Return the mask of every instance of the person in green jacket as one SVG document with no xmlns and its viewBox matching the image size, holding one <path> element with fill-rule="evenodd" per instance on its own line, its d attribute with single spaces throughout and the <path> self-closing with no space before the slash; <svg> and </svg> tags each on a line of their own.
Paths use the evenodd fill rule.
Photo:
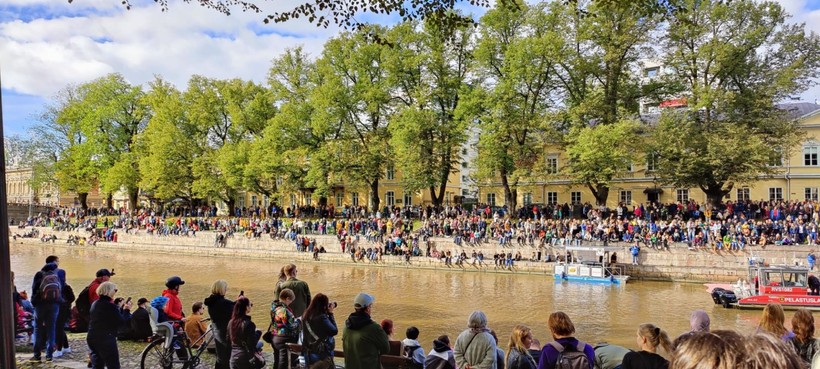
<svg viewBox="0 0 820 369">
<path fill-rule="evenodd" d="M 289 306 L 292 311 L 294 316 L 301 317 L 309 304 L 310 304 L 311 298 L 310 290 L 307 282 L 297 279 L 297 267 L 293 264 L 288 264 L 283 267 L 283 271 L 286 277 L 285 281 L 281 283 L 278 283 L 274 294 L 275 298 L 279 296 L 282 290 L 287 289 L 291 289 L 295 295 L 295 298 Z"/>
<path fill-rule="evenodd" d="M 374 322 L 371 318 L 372 305 L 374 301 L 373 296 L 365 293 L 359 293 L 354 300 L 354 311 L 346 320 L 343 332 L 343 349 L 346 369 L 381 369 L 380 356 L 389 353 L 389 344 L 387 335 L 378 323 Z"/>
</svg>

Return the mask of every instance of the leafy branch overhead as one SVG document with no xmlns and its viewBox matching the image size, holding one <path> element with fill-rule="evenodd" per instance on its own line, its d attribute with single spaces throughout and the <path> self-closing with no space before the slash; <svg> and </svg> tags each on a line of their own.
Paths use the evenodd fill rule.
<svg viewBox="0 0 820 369">
<path fill-rule="evenodd" d="M 496 4 L 501 8 L 517 4 L 517 0 L 500 0 L 496 1 L 484 0 L 316 0 L 298 3 L 288 10 L 269 12 L 264 9 L 264 4 L 274 3 L 274 0 L 182 0 L 186 3 L 194 3 L 226 15 L 231 15 L 235 10 L 260 14 L 264 23 L 282 23 L 297 19 L 306 19 L 317 26 L 326 28 L 332 24 L 351 30 L 359 30 L 367 24 L 357 20 L 357 16 L 367 14 L 397 15 L 404 21 L 425 20 L 434 22 L 446 28 L 463 26 L 476 23 L 472 17 L 455 11 L 457 6 L 469 6 L 488 8 Z M 672 12 L 679 8 L 681 0 L 631 0 L 627 2 L 622 0 L 601 0 L 602 4 L 630 3 L 633 8 L 638 9 L 640 15 Z M 154 0 L 164 12 L 169 10 L 169 0 Z M 121 0 L 122 5 L 129 10 L 132 6 L 130 0 Z M 579 0 L 562 0 L 567 4 L 578 4 Z M 69 4 L 75 0 L 68 0 Z"/>
</svg>

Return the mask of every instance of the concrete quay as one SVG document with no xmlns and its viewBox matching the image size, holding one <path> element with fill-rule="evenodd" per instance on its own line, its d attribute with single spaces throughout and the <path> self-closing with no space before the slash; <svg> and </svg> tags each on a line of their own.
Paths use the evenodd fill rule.
<svg viewBox="0 0 820 369">
<path fill-rule="evenodd" d="M 334 235 L 308 235 L 316 240 L 317 244 L 325 247 L 327 253 L 319 254 L 319 260 L 313 260 L 312 252 L 296 252 L 294 243 L 289 240 L 271 239 L 265 234 L 259 239 L 249 239 L 238 233 L 228 240 L 226 247 L 215 248 L 215 232 L 198 232 L 195 237 L 150 235 L 143 231 L 133 234 L 118 232 L 118 242 L 99 242 L 95 245 L 68 245 L 65 240 L 71 235 L 89 237 L 88 233 L 83 231 L 75 232 L 54 231 L 50 228 L 39 228 L 41 234 L 54 234 L 59 239 L 50 246 L 107 250 L 137 250 L 141 252 L 168 254 L 181 254 L 236 258 L 271 259 L 300 262 L 349 264 L 360 266 L 460 270 L 471 272 L 519 273 L 552 275 L 555 264 L 528 260 L 539 248 L 528 246 L 514 246 L 502 247 L 495 241 L 484 243 L 477 247 L 456 245 L 451 238 L 435 237 L 431 239 L 436 250 L 450 250 L 455 255 L 463 250 L 469 255 L 464 266 L 447 266 L 442 259 L 423 257 L 413 257 L 408 264 L 402 256 L 384 255 L 381 262 L 352 261 L 349 254 L 341 252 L 341 245 Z M 742 251 L 689 250 L 685 244 L 674 244 L 667 250 L 657 250 L 643 247 L 639 257 L 640 266 L 630 265 L 632 259 L 628 249 L 630 245 L 622 242 L 614 245 L 622 250 L 617 251 L 618 262 L 626 274 L 635 279 L 693 282 L 735 281 L 746 276 L 749 258 L 759 258 L 770 264 L 806 265 L 806 255 L 816 246 L 748 246 Z M 520 251 L 524 260 L 516 262 L 514 269 L 505 269 L 493 265 L 493 254 Z M 472 250 L 480 250 L 485 254 L 484 267 L 470 265 Z M 16 242 L 35 246 L 42 243 L 39 239 L 17 238 Z M 543 255 L 564 252 L 561 248 L 540 248 Z M 365 247 L 377 246 L 361 238 L 358 244 Z M 16 227 L 12 227 L 11 234 L 21 233 Z M 594 259 L 594 254 L 581 255 L 587 259 Z M 584 246 L 594 246 L 586 242 Z"/>
</svg>

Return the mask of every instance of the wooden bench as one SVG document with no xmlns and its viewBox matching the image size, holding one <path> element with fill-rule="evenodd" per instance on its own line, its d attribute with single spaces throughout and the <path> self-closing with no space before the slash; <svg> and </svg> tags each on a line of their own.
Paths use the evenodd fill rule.
<svg viewBox="0 0 820 369">
<path fill-rule="evenodd" d="M 412 361 L 411 359 L 403 356 L 395 355 L 382 355 L 380 359 L 383 369 L 408 369 Z M 303 350 L 302 345 L 295 343 L 287 343 L 286 345 L 290 354 L 295 355 L 301 355 Z M 334 350 L 334 358 L 344 358 L 344 352 L 340 350 Z"/>
</svg>

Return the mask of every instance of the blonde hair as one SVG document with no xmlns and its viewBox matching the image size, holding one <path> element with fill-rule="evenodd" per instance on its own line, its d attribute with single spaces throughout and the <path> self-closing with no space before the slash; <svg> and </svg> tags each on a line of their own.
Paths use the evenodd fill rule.
<svg viewBox="0 0 820 369">
<path fill-rule="evenodd" d="M 505 362 L 509 360 L 510 354 L 514 351 L 518 351 L 519 353 L 523 353 L 529 356 L 529 345 L 525 345 L 523 341 L 526 337 L 530 336 L 531 338 L 532 333 L 531 329 L 527 325 L 519 324 L 514 327 L 511 335 L 509 341 L 508 350 L 506 356 Z"/>
<path fill-rule="evenodd" d="M 666 332 L 662 330 L 658 327 L 652 324 L 647 323 L 639 326 L 638 334 L 642 337 L 647 339 L 647 342 L 654 348 L 661 347 L 668 353 L 672 353 L 672 345 L 668 336 Z"/>
<path fill-rule="evenodd" d="M 107 281 L 100 284 L 97 289 L 96 292 L 99 296 L 103 296 L 112 297 L 117 290 L 117 286 L 112 282 Z"/>
<path fill-rule="evenodd" d="M 723 330 L 718 330 L 710 332 L 693 332 L 689 338 L 679 344 L 673 353 L 670 362 L 669 369 L 736 369 L 743 360 L 744 338 L 735 331 Z"/>
<path fill-rule="evenodd" d="M 782 306 L 776 303 L 770 303 L 764 308 L 758 329 L 775 335 L 779 338 L 788 332 L 784 325 L 785 319 L 785 315 Z"/>
<path fill-rule="evenodd" d="M 212 284 L 212 289 L 211 293 L 215 295 L 219 295 L 223 296 L 226 294 L 228 286 L 227 281 L 221 279 L 216 281 Z"/>
</svg>

